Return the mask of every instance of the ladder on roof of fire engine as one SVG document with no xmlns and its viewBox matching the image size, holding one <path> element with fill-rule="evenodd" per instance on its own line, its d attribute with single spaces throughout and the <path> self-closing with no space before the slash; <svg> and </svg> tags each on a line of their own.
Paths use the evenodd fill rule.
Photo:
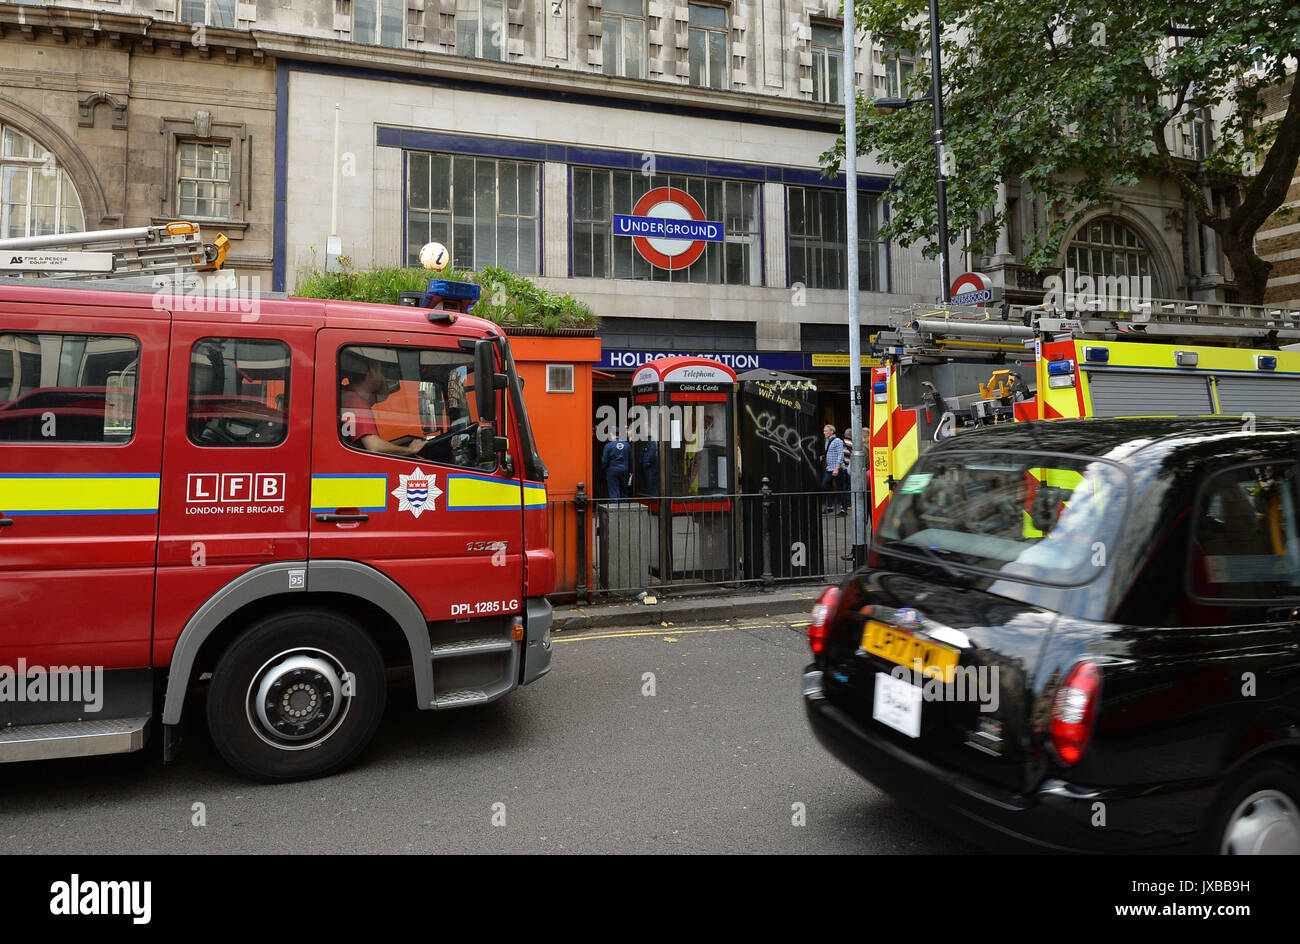
<svg viewBox="0 0 1300 944">
<path fill-rule="evenodd" d="M 1032 349 L 1034 339 L 1050 339 L 1063 336 L 1117 340 L 1142 340 L 1279 347 L 1300 342 L 1300 309 L 1219 302 L 1197 302 L 1159 299 L 1135 303 L 1126 307 L 1104 307 L 1104 299 L 1081 299 L 1070 307 L 1010 305 L 991 307 L 918 305 L 891 311 L 891 331 L 882 333 L 881 346 L 900 348 L 908 354 L 950 355 L 965 347 L 970 353 L 999 351 L 1009 353 L 1024 348 Z"/>
<path fill-rule="evenodd" d="M 198 224 L 178 221 L 166 224 L 121 229 L 0 239 L 0 275 L 35 276 L 52 279 L 120 279 L 189 270 L 214 271 L 223 266 L 229 247 L 229 239 L 220 233 L 212 243 L 204 244 Z"/>
</svg>

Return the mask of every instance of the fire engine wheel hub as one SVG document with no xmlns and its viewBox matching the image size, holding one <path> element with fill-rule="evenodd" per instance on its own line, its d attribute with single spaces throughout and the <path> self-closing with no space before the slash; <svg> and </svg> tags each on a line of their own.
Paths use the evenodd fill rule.
<svg viewBox="0 0 1300 944">
<path fill-rule="evenodd" d="M 1239 804 L 1230 819 L 1224 834 L 1221 852 L 1225 854 L 1300 854 L 1300 811 L 1290 797 L 1278 790 L 1266 789 L 1253 794 Z"/>
<path fill-rule="evenodd" d="M 316 747 L 337 731 L 346 716 L 351 697 L 345 690 L 346 669 L 328 653 L 314 649 L 300 649 L 283 652 L 268 660 L 254 675 L 248 689 L 248 719 L 252 728 L 263 741 L 281 750 L 302 750 Z"/>
</svg>

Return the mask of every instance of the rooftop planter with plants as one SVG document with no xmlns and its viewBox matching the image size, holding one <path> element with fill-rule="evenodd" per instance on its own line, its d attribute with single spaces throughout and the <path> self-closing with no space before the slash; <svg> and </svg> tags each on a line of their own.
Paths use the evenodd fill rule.
<svg viewBox="0 0 1300 944">
<path fill-rule="evenodd" d="M 587 305 L 569 294 L 558 295 L 539 287 L 526 277 L 511 273 L 498 266 L 486 266 L 477 272 L 451 269 L 436 273 L 423 268 L 391 268 L 362 271 L 354 268 L 346 257 L 340 257 L 340 268 L 334 272 L 311 268 L 299 270 L 294 295 L 305 297 L 396 304 L 402 291 L 423 291 L 431 277 L 472 282 L 480 286 L 483 294 L 471 313 L 492 321 L 509 331 L 532 334 L 574 333 L 572 329 L 586 329 L 583 333 L 593 331 L 599 321 Z"/>
</svg>

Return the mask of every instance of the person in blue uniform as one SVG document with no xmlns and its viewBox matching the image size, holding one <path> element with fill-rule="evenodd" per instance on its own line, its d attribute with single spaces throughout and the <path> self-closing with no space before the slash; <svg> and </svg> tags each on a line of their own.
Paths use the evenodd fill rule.
<svg viewBox="0 0 1300 944">
<path fill-rule="evenodd" d="M 631 474 L 633 450 L 624 433 L 606 444 L 601 454 L 601 465 L 606 477 L 610 499 L 619 500 L 630 497 L 628 483 Z"/>
<path fill-rule="evenodd" d="M 659 472 L 658 443 L 652 439 L 643 444 L 640 449 L 639 463 L 644 484 L 644 494 L 657 497 L 659 490 Z"/>
</svg>

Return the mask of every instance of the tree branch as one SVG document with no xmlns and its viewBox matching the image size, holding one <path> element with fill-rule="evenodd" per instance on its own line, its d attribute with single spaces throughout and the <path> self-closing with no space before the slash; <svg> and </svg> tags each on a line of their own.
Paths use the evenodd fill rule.
<svg viewBox="0 0 1300 944">
<path fill-rule="evenodd" d="M 1243 232 L 1254 232 L 1284 202 L 1300 159 L 1300 84 L 1293 82 L 1287 110 L 1277 129 L 1273 144 L 1260 170 L 1248 187 L 1241 203 L 1228 221 L 1231 228 Z"/>
</svg>

